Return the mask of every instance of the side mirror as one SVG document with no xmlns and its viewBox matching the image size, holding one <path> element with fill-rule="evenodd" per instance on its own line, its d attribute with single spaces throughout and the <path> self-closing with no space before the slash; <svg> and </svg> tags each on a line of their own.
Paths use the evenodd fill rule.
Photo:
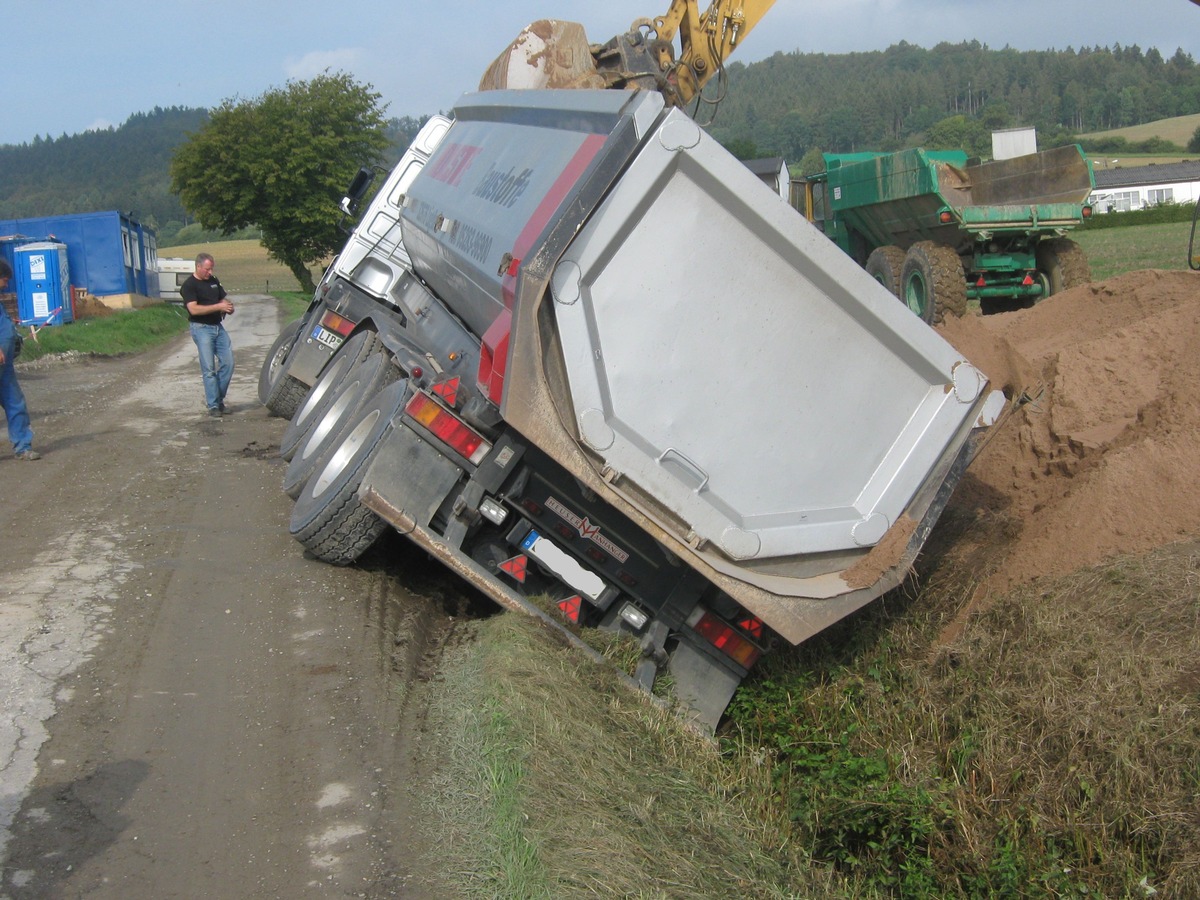
<svg viewBox="0 0 1200 900">
<path fill-rule="evenodd" d="M 341 211 L 347 215 L 352 215 L 356 209 L 358 203 L 366 193 L 375 178 L 375 174 L 373 170 L 365 168 L 360 168 L 354 177 L 346 192 L 346 196 L 342 200 L 340 206 Z"/>
</svg>

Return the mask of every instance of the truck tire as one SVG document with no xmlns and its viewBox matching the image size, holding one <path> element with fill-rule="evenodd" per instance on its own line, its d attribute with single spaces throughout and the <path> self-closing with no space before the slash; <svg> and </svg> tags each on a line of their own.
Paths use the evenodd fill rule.
<svg viewBox="0 0 1200 900">
<path fill-rule="evenodd" d="M 1075 241 L 1065 238 L 1057 238 L 1040 242 L 1034 252 L 1038 269 L 1045 277 L 1049 285 L 1049 296 L 1091 281 L 1090 266 L 1083 250 Z"/>
<path fill-rule="evenodd" d="M 948 315 L 959 317 L 965 314 L 967 303 L 965 276 L 961 260 L 952 248 L 930 241 L 922 241 L 913 245 L 906 254 L 901 277 L 902 301 L 928 324 L 939 324 Z"/>
<path fill-rule="evenodd" d="M 319 460 L 297 499 L 289 525 L 289 532 L 315 557 L 335 565 L 349 565 L 369 549 L 386 529 L 387 523 L 362 504 L 357 493 L 363 478 L 393 420 L 403 407 L 408 395 L 408 381 L 397 381 L 383 390 L 367 405 Z"/>
<path fill-rule="evenodd" d="M 905 257 L 904 251 L 896 246 L 890 245 L 876 248 L 868 256 L 865 269 L 873 278 L 891 292 L 896 298 L 901 298 L 901 278 Z"/>
<path fill-rule="evenodd" d="M 343 383 L 364 361 L 372 355 L 380 344 L 378 337 L 373 331 L 362 331 L 349 338 L 327 364 L 306 394 L 294 414 L 280 441 L 280 456 L 287 460 L 291 459 L 299 442 L 315 418 L 324 412 Z"/>
<path fill-rule="evenodd" d="M 260 371 L 258 391 L 260 402 L 270 409 L 268 402 L 274 388 L 285 371 L 287 358 L 304 325 L 304 319 L 300 318 L 283 327 L 267 354 Z"/>
<path fill-rule="evenodd" d="M 283 491 L 293 499 L 297 499 L 318 461 L 335 440 L 339 439 L 345 425 L 354 419 L 361 408 L 384 388 L 399 378 L 400 372 L 385 353 L 375 353 L 343 380 L 331 402 L 323 411 L 314 416 L 303 436 L 296 445 L 294 453 L 283 479 Z"/>
</svg>

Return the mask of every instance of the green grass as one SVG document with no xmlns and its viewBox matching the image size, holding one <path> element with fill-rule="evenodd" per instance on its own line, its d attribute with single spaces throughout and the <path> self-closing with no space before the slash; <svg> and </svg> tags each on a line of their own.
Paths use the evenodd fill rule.
<svg viewBox="0 0 1200 900">
<path fill-rule="evenodd" d="M 116 311 L 106 316 L 80 318 L 69 324 L 39 329 L 34 339 L 27 328 L 20 329 L 25 340 L 20 360 L 28 362 L 50 355 L 72 354 L 108 357 L 140 352 L 165 342 L 187 330 L 187 315 L 179 305 L 163 304 L 135 310 Z M 300 317 L 308 307 L 309 295 L 298 292 L 281 292 L 276 295 L 286 321 Z"/>
<path fill-rule="evenodd" d="M 279 291 L 273 293 L 279 300 L 284 320 L 288 322 L 301 317 L 307 311 L 312 297 L 308 293 L 297 291 Z"/>
<path fill-rule="evenodd" d="M 1191 226 L 1190 222 L 1171 223 L 1115 228 L 1075 230 L 1070 236 L 1081 245 L 1088 258 L 1093 280 L 1098 281 L 1131 271 L 1146 269 L 1180 270 L 1188 268 L 1187 261 L 1188 242 Z"/>
<path fill-rule="evenodd" d="M 449 872 L 463 896 L 502 898 L 639 897 L 770 898 L 788 896 L 790 850 L 772 821 L 763 820 L 741 800 L 752 783 L 756 797 L 769 789 L 770 771 L 762 765 L 732 769 L 713 745 L 686 728 L 680 720 L 621 688 L 612 670 L 580 659 L 529 618 L 507 614 L 472 624 L 475 642 L 461 642 L 447 654 L 440 669 L 426 733 L 436 757 L 427 762 L 435 781 L 424 794 L 437 824 L 438 872 Z M 804 876 L 807 884 L 826 886 L 819 870 Z"/>
<path fill-rule="evenodd" d="M 711 743 L 618 683 L 612 672 L 581 659 L 524 616 L 503 615 L 469 625 L 475 641 L 458 641 L 443 659 L 424 729 L 433 783 L 424 793 L 436 825 L 437 871 L 447 873 L 462 896 L 498 898 L 673 897 L 885 898 L 1086 897 L 1200 896 L 1200 835 L 1195 826 L 1195 792 L 1200 782 L 1200 729 L 1192 709 L 1198 677 L 1200 599 L 1195 586 L 1200 544 L 1184 542 L 1138 558 L 1121 559 L 998 597 L 950 644 L 941 644 L 941 629 L 967 602 L 977 569 L 948 555 L 931 559 L 919 589 L 901 590 L 795 649 L 773 654 L 738 692 L 718 744 Z"/>
<path fill-rule="evenodd" d="M 116 356 L 140 352 L 169 340 L 187 329 L 187 315 L 177 306 L 163 304 L 136 310 L 119 311 L 107 316 L 82 318 L 64 325 L 38 329 L 35 338 L 29 336 L 28 329 L 20 329 L 25 341 L 20 360 L 25 363 L 52 354 L 71 354 L 106 356 Z"/>
</svg>

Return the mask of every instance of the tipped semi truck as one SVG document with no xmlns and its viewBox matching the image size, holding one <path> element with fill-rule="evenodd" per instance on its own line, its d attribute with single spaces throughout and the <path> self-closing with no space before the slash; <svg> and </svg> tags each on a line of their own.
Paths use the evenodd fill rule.
<svg viewBox="0 0 1200 900">
<path fill-rule="evenodd" d="M 274 410 L 303 384 L 280 448 L 290 460 L 284 486 L 296 499 L 289 530 L 318 559 L 347 565 L 393 528 L 504 607 L 534 615 L 569 638 L 578 626 L 620 630 L 642 642 L 635 680 L 645 688 L 670 671 L 677 697 L 713 728 L 739 682 L 765 652 L 811 637 L 901 583 L 980 442 L 1006 404 L 984 375 L 731 156 L 661 90 L 552 89 L 483 91 L 462 96 L 448 120 L 433 120 L 372 200 L 301 321 L 286 327 L 263 367 L 262 396 Z M 360 181 L 344 206 L 364 194 Z"/>
<path fill-rule="evenodd" d="M 1083 249 L 1065 235 L 1092 215 L 1087 200 L 1095 185 L 1091 167 L 1077 144 L 989 163 L 968 159 L 966 152 L 910 149 L 894 153 L 824 154 L 825 171 L 805 179 L 806 217 L 927 323 L 939 323 L 946 314 L 963 315 L 969 300 L 977 300 L 983 312 L 1000 312 L 1028 306 L 1052 294 L 1091 280 Z"/>
</svg>

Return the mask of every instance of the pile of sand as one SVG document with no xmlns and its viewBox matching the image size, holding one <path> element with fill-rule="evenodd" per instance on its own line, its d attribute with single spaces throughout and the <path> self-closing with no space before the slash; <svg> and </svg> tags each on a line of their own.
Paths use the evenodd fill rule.
<svg viewBox="0 0 1200 900">
<path fill-rule="evenodd" d="M 1200 533 L 1200 307 L 1200 272 L 1151 270 L 1131 273 L 1054 295 L 1031 309 L 1000 315 L 952 320 L 938 330 L 1009 395 L 1034 397 L 998 428 L 956 491 L 952 504 L 1005 515 L 1019 524 L 1018 537 L 987 587 L 1000 590 L 1042 575 L 1062 575 L 1117 554 L 1139 552 Z"/>
</svg>

